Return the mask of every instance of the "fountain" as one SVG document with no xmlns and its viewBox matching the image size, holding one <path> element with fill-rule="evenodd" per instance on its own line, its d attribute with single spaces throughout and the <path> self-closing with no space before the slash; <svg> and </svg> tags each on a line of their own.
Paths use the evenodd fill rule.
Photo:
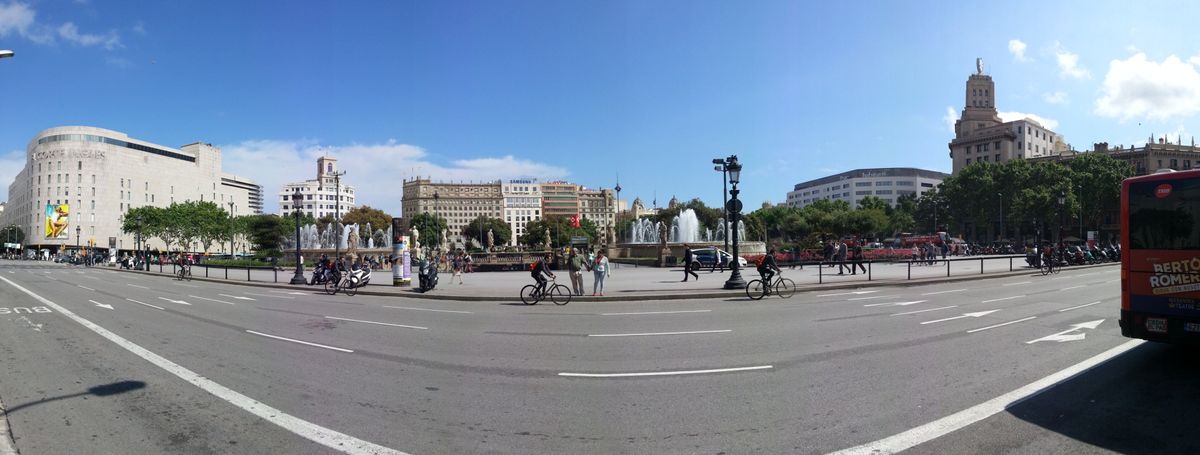
<svg viewBox="0 0 1200 455">
<path fill-rule="evenodd" d="M 685 209 L 672 219 L 666 229 L 668 248 L 673 247 L 673 254 L 682 255 L 682 244 L 689 244 L 692 248 L 712 247 L 723 248 L 728 228 L 725 219 L 719 219 L 714 229 L 703 226 L 698 219 L 693 209 Z M 655 255 L 660 239 L 661 222 L 654 222 L 647 218 L 631 221 L 627 242 L 618 245 L 616 251 L 612 253 L 615 257 L 651 257 Z M 737 224 L 739 243 L 739 253 L 745 255 L 763 254 L 765 250 L 765 242 L 747 240 L 744 221 L 739 220 Z"/>
</svg>

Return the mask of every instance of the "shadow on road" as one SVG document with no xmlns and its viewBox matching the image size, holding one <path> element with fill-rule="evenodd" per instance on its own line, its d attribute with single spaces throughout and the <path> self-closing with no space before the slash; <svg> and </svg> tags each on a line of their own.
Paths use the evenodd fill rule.
<svg viewBox="0 0 1200 455">
<path fill-rule="evenodd" d="M 1067 437 L 1101 448 L 1120 453 L 1200 453 L 1200 441 L 1195 437 L 1197 408 L 1200 404 L 1200 350 L 1154 343 L 1147 343 L 1087 372 L 1008 409 L 1013 416 Z"/>
<path fill-rule="evenodd" d="M 107 397 L 141 389 L 146 387 L 146 383 L 139 381 L 121 381 L 119 382 L 91 387 L 87 391 L 53 397 L 46 398 L 14 406 L 5 410 L 6 414 L 11 414 L 28 407 L 44 404 L 49 402 L 73 398 L 88 395 L 93 395 L 99 397 Z"/>
</svg>

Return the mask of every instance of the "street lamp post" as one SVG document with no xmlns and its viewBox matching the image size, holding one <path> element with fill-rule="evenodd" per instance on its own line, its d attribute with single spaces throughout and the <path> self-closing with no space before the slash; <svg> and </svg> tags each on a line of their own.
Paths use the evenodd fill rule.
<svg viewBox="0 0 1200 455">
<path fill-rule="evenodd" d="M 622 189 L 619 183 L 619 173 L 618 175 L 616 184 L 614 188 L 616 195 L 616 213 L 614 214 L 613 231 L 615 237 L 619 237 L 620 214 L 623 207 L 620 197 L 620 193 Z M 614 239 L 614 243 L 619 243 L 619 239 Z"/>
<path fill-rule="evenodd" d="M 77 226 L 76 231 L 77 235 L 76 250 L 76 256 L 77 258 L 81 258 L 81 245 L 80 241 L 81 233 L 81 226 Z"/>
<path fill-rule="evenodd" d="M 1063 207 L 1065 203 L 1065 191 L 1061 191 L 1057 199 L 1059 215 L 1060 215 L 1060 224 L 1058 230 L 1058 244 L 1061 246 L 1063 242 L 1063 235 L 1062 237 L 1064 223 L 1063 220 Z"/>
<path fill-rule="evenodd" d="M 335 182 L 335 217 L 334 221 L 335 229 L 335 261 L 340 258 L 341 227 L 340 218 L 340 176 L 345 175 L 346 171 L 338 171 L 331 174 L 334 178 Z"/>
<path fill-rule="evenodd" d="M 999 198 L 1000 217 L 999 224 L 1000 231 L 999 240 L 1004 241 L 1002 240 L 1006 237 L 1004 227 L 1004 216 L 1003 193 L 997 193 Z"/>
<path fill-rule="evenodd" d="M 724 243 L 724 251 L 729 252 L 729 212 L 725 206 L 728 205 L 728 170 L 724 159 L 716 158 L 711 161 L 716 165 L 713 170 L 722 172 L 723 192 L 723 204 L 722 208 L 723 212 L 723 218 L 725 222 L 723 229 L 722 235 Z M 721 260 L 718 256 L 717 260 Z"/>
<path fill-rule="evenodd" d="M 434 219 L 434 225 L 435 229 L 434 236 L 435 238 L 432 244 L 436 246 L 440 251 L 441 243 L 441 233 L 437 231 L 438 210 L 439 194 L 436 190 L 433 195 L 434 203 L 433 211 Z"/>
<path fill-rule="evenodd" d="M 230 244 L 230 259 L 232 260 L 234 257 L 233 245 L 234 243 L 234 209 L 235 203 L 231 201 L 227 204 L 230 206 L 229 214 L 230 218 L 229 228 Z"/>
<path fill-rule="evenodd" d="M 1079 200 L 1079 225 L 1080 233 L 1079 237 L 1082 242 L 1086 240 L 1084 228 L 1083 215 L 1084 214 L 1082 201 L 1083 197 L 1082 190 L 1082 184 L 1077 186 L 1078 189 L 1077 194 L 1077 200 Z"/>
<path fill-rule="evenodd" d="M 293 285 L 302 285 L 307 283 L 304 277 L 301 261 L 300 236 L 300 223 L 302 213 L 300 209 L 302 202 L 303 196 L 300 191 L 300 187 L 295 187 L 292 197 L 294 207 L 295 229 L 295 272 L 289 283 Z"/>
<path fill-rule="evenodd" d="M 736 155 L 732 155 L 726 159 L 724 166 L 727 168 L 729 182 L 733 188 L 729 191 L 730 198 L 725 208 L 729 213 L 731 221 L 726 224 L 732 226 L 731 230 L 733 239 L 732 244 L 733 254 L 731 266 L 731 275 L 724 285 L 724 289 L 737 289 L 744 288 L 746 284 L 740 273 L 739 254 L 739 238 L 737 226 L 743 204 L 738 198 L 741 166 Z"/>
</svg>

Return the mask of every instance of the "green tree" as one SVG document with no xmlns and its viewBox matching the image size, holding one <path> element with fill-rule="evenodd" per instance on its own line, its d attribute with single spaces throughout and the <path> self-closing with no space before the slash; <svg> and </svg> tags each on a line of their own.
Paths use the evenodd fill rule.
<svg viewBox="0 0 1200 455">
<path fill-rule="evenodd" d="M 366 224 L 370 223 L 372 230 L 386 229 L 391 223 L 392 216 L 381 210 L 373 208 L 369 206 L 365 205 L 353 208 L 342 216 L 342 220 L 343 224 L 357 224 L 365 228 Z"/>
<path fill-rule="evenodd" d="M 501 219 L 479 216 L 463 227 L 460 234 L 468 239 L 472 239 L 477 242 L 482 246 L 486 247 L 486 233 L 492 229 L 494 240 L 494 244 L 498 246 L 507 244 L 511 238 L 511 229 L 509 225 Z"/>
<path fill-rule="evenodd" d="M 1121 181 L 1134 175 L 1134 169 L 1129 163 L 1101 153 L 1088 153 L 1077 157 L 1070 162 L 1072 187 L 1079 201 L 1079 212 L 1087 226 L 1096 227 L 1101 225 L 1105 215 L 1119 210 Z"/>
<path fill-rule="evenodd" d="M 230 234 L 230 214 L 213 202 L 207 201 L 185 203 L 187 225 L 192 234 L 200 243 L 203 250 L 207 251 L 212 247 L 213 243 L 223 239 L 228 239 Z"/>
<path fill-rule="evenodd" d="M 334 216 L 331 214 L 326 214 L 315 220 L 316 225 L 319 233 L 323 234 L 335 220 Z"/>
<path fill-rule="evenodd" d="M 569 217 L 561 216 L 547 216 L 537 220 L 529 222 L 526 226 L 526 233 L 518 239 L 521 244 L 536 248 L 543 246 L 546 239 L 545 235 L 546 229 L 550 231 L 551 247 L 556 248 L 567 246 L 572 236 L 577 235 L 587 236 L 590 244 L 595 245 L 600 237 L 598 227 L 591 219 L 580 219 L 580 228 L 575 228 L 570 225 Z"/>
<path fill-rule="evenodd" d="M 23 244 L 25 240 L 25 235 L 23 230 L 18 226 L 16 224 L 7 226 L 0 230 L 0 239 L 5 243 L 10 243 Z"/>
<path fill-rule="evenodd" d="M 858 210 L 877 210 L 885 213 L 891 210 L 889 204 L 881 198 L 874 196 L 866 196 L 858 202 Z"/>
<path fill-rule="evenodd" d="M 432 248 L 445 247 L 449 247 L 441 244 L 441 232 L 448 227 L 445 219 L 434 215 L 430 213 L 426 212 L 420 213 L 412 217 L 408 224 L 409 228 L 416 227 L 420 235 L 419 241 L 423 246 Z"/>
<path fill-rule="evenodd" d="M 281 240 L 286 231 L 283 219 L 272 213 L 267 215 L 258 215 L 247 217 L 246 224 L 249 238 L 254 247 L 256 258 L 277 258 L 282 255 L 281 246 Z"/>
<path fill-rule="evenodd" d="M 912 231 L 932 233 L 943 230 L 941 226 L 948 226 L 953 224 L 946 200 L 939 187 L 925 192 L 916 201 L 913 213 L 913 226 Z M 906 229 L 897 229 L 901 232 L 906 232 Z"/>
</svg>

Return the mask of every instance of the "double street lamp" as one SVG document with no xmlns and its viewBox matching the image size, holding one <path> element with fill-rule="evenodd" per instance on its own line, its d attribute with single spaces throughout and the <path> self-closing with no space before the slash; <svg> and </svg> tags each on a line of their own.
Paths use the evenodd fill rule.
<svg viewBox="0 0 1200 455">
<path fill-rule="evenodd" d="M 731 155 L 724 160 L 723 164 L 728 175 L 728 183 L 733 187 L 729 192 L 730 198 L 726 204 L 725 208 L 729 215 L 726 227 L 731 226 L 730 230 L 732 235 L 732 253 L 731 274 L 724 285 L 724 289 L 740 289 L 745 287 L 746 283 L 740 274 L 739 257 L 739 243 L 738 224 L 743 203 L 737 198 L 739 193 L 738 186 L 742 167 L 736 155 Z"/>
<path fill-rule="evenodd" d="M 289 283 L 293 285 L 301 285 L 306 284 L 306 280 L 304 276 L 301 261 L 300 236 L 300 225 L 302 213 L 301 208 L 303 197 L 299 187 L 295 187 L 292 195 L 292 199 L 294 208 L 295 228 L 295 273 Z"/>
<path fill-rule="evenodd" d="M 1063 228 L 1064 224 L 1063 217 L 1063 206 L 1065 205 L 1066 199 L 1065 191 L 1060 191 L 1060 192 L 1057 198 L 1057 202 L 1059 210 L 1060 220 L 1058 231 L 1058 243 L 1061 245 L 1063 242 Z"/>
</svg>

